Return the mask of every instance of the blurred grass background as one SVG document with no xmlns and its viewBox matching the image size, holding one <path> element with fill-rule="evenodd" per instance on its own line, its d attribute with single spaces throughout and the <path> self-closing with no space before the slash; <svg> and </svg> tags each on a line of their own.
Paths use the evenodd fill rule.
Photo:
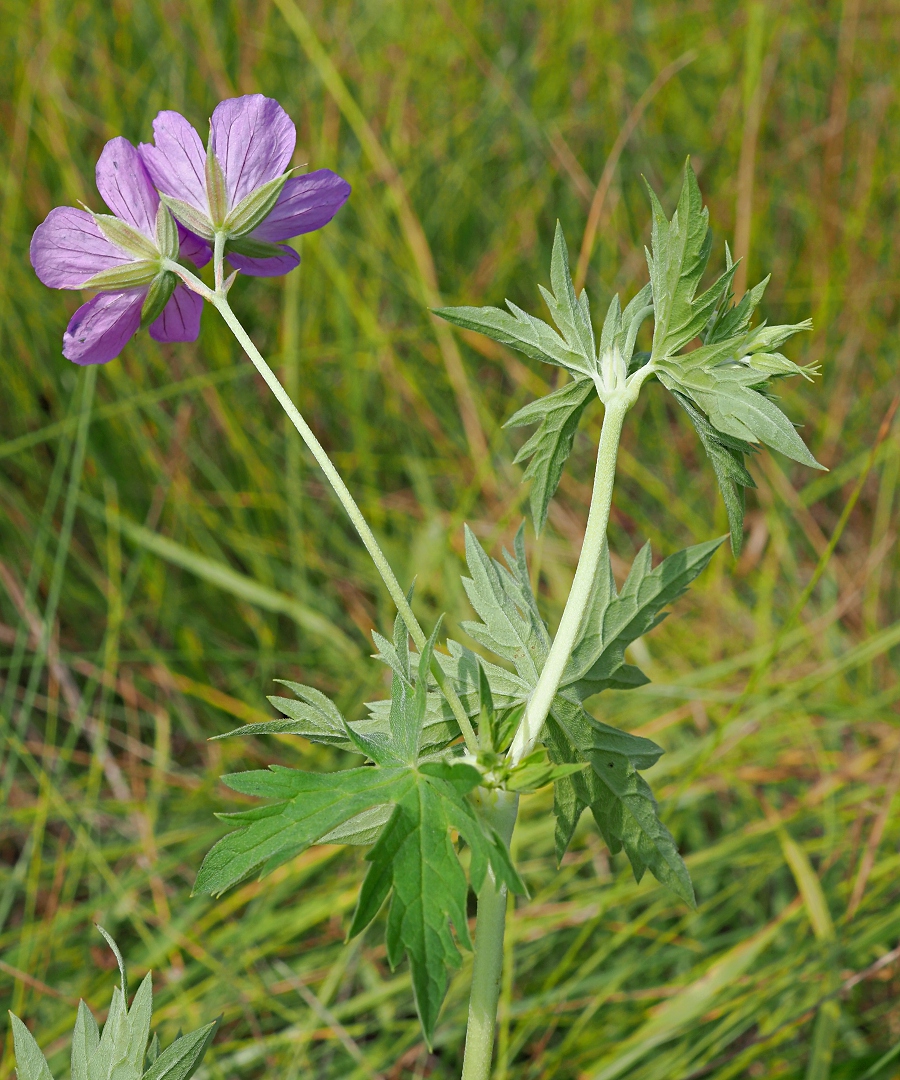
<svg viewBox="0 0 900 1080">
<path fill-rule="evenodd" d="M 61 1076 L 78 997 L 103 1012 L 115 967 L 92 923 L 115 933 L 136 976 L 153 968 L 162 1040 L 225 1014 L 204 1077 L 458 1077 L 469 960 L 454 981 L 431 1054 L 417 1032 L 406 968 L 390 973 L 376 930 L 348 946 L 342 940 L 363 869 L 362 851 L 320 846 L 218 902 L 189 895 L 199 860 L 224 829 L 212 813 L 236 806 L 219 774 L 274 761 L 338 768 L 342 760 L 298 740 L 207 742 L 209 736 L 273 714 L 265 700 L 278 676 L 316 684 L 353 716 L 385 686 L 367 634 L 393 617 L 381 587 L 327 487 L 225 328 L 207 311 L 197 345 L 160 347 L 142 334 L 107 368 L 81 372 L 60 357 L 61 332 L 79 297 L 43 289 L 27 264 L 29 235 L 53 205 L 81 200 L 100 210 L 92 167 L 107 138 L 147 139 L 159 108 L 180 109 L 201 129 L 219 98 L 259 90 L 280 100 L 298 123 L 297 163 L 334 168 L 353 183 L 353 198 L 332 225 L 302 241 L 303 267 L 286 281 L 241 280 L 233 295 L 240 315 L 343 470 L 403 581 L 418 575 L 417 606 L 426 621 L 447 610 L 451 628 L 469 613 L 459 582 L 463 520 L 496 552 L 516 531 L 526 496 L 502 420 L 550 385 L 554 372 L 430 320 L 428 304 L 515 301 L 537 313 L 557 216 L 600 317 L 613 290 L 628 298 L 644 283 L 649 214 L 641 173 L 671 205 L 689 152 L 711 209 L 718 261 L 728 240 L 754 280 L 773 271 L 763 315 L 774 321 L 816 320 L 791 358 L 823 365 L 820 382 L 786 387 L 785 406 L 830 472 L 816 475 L 766 452 L 754 458 L 746 550 L 735 566 L 724 551 L 635 657 L 654 679 L 645 690 L 595 699 L 596 715 L 656 739 L 669 751 L 649 777 L 695 878 L 700 910 L 691 913 L 648 878 L 636 886 L 623 857 L 610 858 L 587 821 L 558 871 L 547 796 L 527 799 L 516 844 L 532 894 L 511 916 L 499 1030 L 497 1078 L 879 1078 L 900 1076 L 900 924 L 897 519 L 900 432 L 889 411 L 898 391 L 898 17 L 891 0 L 801 2 L 396 0 L 146 0 L 4 0 L 0 116 L 2 151 L 0 477 L 0 1000 L 29 1021 Z M 724 513 L 695 435 L 658 387 L 649 386 L 626 424 L 611 536 L 619 574 L 647 537 L 659 556 L 726 530 Z M 599 413 L 585 423 L 543 540 L 528 542 L 551 624 L 559 617 L 584 526 Z M 14 1075 L 8 1037 L 0 1077 Z"/>
</svg>

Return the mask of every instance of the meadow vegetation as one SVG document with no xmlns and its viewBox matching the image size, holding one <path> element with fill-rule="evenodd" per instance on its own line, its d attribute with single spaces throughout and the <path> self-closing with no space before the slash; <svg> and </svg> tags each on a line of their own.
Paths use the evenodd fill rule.
<svg viewBox="0 0 900 1080">
<path fill-rule="evenodd" d="M 661 743 L 668 752 L 647 775 L 695 881 L 697 912 L 608 852 L 587 820 L 557 869 L 549 792 L 525 797 L 514 852 L 531 894 L 510 911 L 495 1076 L 504 1080 L 755 1078 L 881 1080 L 900 1075 L 900 719 L 897 491 L 900 462 L 897 209 L 900 152 L 896 8 L 883 0 L 789 3 L 413 0 L 142 0 L 5 0 L 0 73 L 0 252 L 0 1000 L 39 1033 L 55 1076 L 63 1075 L 78 997 L 102 1015 L 117 973 L 94 922 L 115 934 L 135 984 L 151 968 L 162 1043 L 223 1014 L 202 1078 L 458 1077 L 471 957 L 453 980 L 430 1053 L 422 1041 L 405 964 L 390 972 L 378 927 L 344 944 L 364 865 L 362 849 L 320 845 L 219 900 L 190 894 L 202 857 L 226 829 L 213 815 L 242 802 L 217 777 L 272 762 L 338 769 L 351 757 L 295 738 L 207 741 L 239 725 L 272 718 L 278 678 L 318 685 L 352 718 L 387 688 L 368 631 L 389 632 L 394 613 L 373 568 L 326 484 L 225 326 L 207 310 L 197 345 L 160 346 L 142 334 L 109 366 L 78 370 L 59 355 L 62 330 L 78 299 L 41 287 L 26 258 L 31 231 L 57 203 L 98 205 L 92 165 L 107 138 L 147 139 L 158 109 L 179 109 L 201 130 L 218 99 L 259 90 L 281 101 L 298 125 L 297 162 L 337 170 L 354 189 L 334 223 L 301 241 L 302 267 L 286 279 L 241 281 L 233 305 L 342 470 L 403 583 L 417 568 L 416 607 L 428 627 L 444 611 L 451 637 L 471 614 L 461 583 L 465 522 L 491 554 L 510 544 L 529 502 L 513 457 L 525 434 L 500 427 L 516 409 L 550 388 L 548 369 L 427 314 L 441 304 L 535 304 L 559 218 L 596 312 L 643 286 L 650 217 L 642 173 L 672 210 L 688 153 L 712 215 L 716 266 L 730 242 L 744 287 L 773 271 L 761 312 L 771 322 L 815 321 L 788 349 L 796 363 L 821 365 L 821 380 L 786 383 L 782 404 L 829 473 L 813 473 L 765 450 L 752 459 L 745 549 L 735 563 L 725 545 L 667 622 L 631 650 L 652 683 L 595 699 L 596 716 Z M 625 425 L 610 535 L 618 578 L 647 539 L 659 557 L 727 531 L 725 512 L 693 429 L 668 395 L 646 391 Z M 601 408 L 592 404 L 540 541 L 527 532 L 534 580 L 558 620 L 583 534 Z M 0 1080 L 13 1076 L 12 1039 L 6 1037 Z"/>
</svg>

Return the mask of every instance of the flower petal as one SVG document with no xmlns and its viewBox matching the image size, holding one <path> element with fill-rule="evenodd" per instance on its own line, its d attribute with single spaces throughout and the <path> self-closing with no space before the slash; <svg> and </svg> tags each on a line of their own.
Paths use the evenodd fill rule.
<svg viewBox="0 0 900 1080">
<path fill-rule="evenodd" d="M 351 191 L 349 183 L 329 169 L 321 169 L 305 175 L 288 179 L 272 211 L 261 224 L 251 233 L 252 237 L 272 242 L 278 242 L 319 229 L 330 221 L 347 200 Z"/>
<path fill-rule="evenodd" d="M 49 287 L 65 289 L 77 289 L 96 274 L 134 261 L 133 257 L 111 243 L 88 212 L 70 207 L 58 207 L 53 209 L 33 235 L 30 248 L 31 263 L 40 281 Z"/>
<path fill-rule="evenodd" d="M 177 222 L 179 241 L 179 256 L 189 259 L 198 267 L 205 266 L 212 257 L 212 250 L 209 244 L 204 240 L 184 227 L 181 223 Z"/>
<path fill-rule="evenodd" d="M 101 293 L 79 308 L 70 321 L 63 338 L 63 356 L 77 364 L 84 365 L 107 363 L 118 355 L 139 327 L 142 306 L 147 292 L 145 288 L 118 293 Z"/>
<path fill-rule="evenodd" d="M 300 256 L 291 248 L 285 245 L 279 245 L 285 255 L 268 258 L 255 258 L 244 256 L 234 253 L 229 253 L 227 258 L 233 267 L 250 276 L 271 277 L 284 275 L 297 267 L 300 262 Z"/>
<path fill-rule="evenodd" d="M 208 214 L 205 183 L 205 171 L 206 153 L 199 134 L 182 115 L 173 111 L 166 110 L 159 113 L 153 123 L 155 145 L 143 143 L 137 148 L 153 182 L 160 192 L 181 200 L 204 214 Z"/>
<path fill-rule="evenodd" d="M 157 192 L 136 148 L 126 138 L 118 137 L 106 143 L 96 166 L 96 182 L 98 190 L 107 205 L 117 217 L 131 225 L 152 241 L 156 241 L 156 218 L 159 199 Z"/>
<path fill-rule="evenodd" d="M 203 302 L 202 298 L 180 283 L 175 289 L 164 310 L 149 328 L 150 336 L 158 342 L 195 341 L 199 334 Z"/>
<path fill-rule="evenodd" d="M 255 94 L 222 101 L 214 110 L 211 120 L 211 144 L 225 175 L 229 211 L 260 185 L 280 175 L 290 162 L 296 140 L 294 123 L 276 100 Z"/>
</svg>

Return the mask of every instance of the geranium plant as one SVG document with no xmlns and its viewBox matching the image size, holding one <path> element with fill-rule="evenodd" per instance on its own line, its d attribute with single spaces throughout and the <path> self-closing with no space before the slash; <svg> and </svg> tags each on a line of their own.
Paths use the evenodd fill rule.
<svg viewBox="0 0 900 1080">
<path fill-rule="evenodd" d="M 648 870 L 688 905 L 695 904 L 691 879 L 642 773 L 661 757 L 660 746 L 603 723 L 586 704 L 607 688 L 629 689 L 648 680 L 625 656 L 629 645 L 656 626 L 725 540 L 712 539 L 653 563 L 649 544 L 639 552 L 621 588 L 613 579 L 607 537 L 619 441 L 626 417 L 647 382 L 659 383 L 687 413 L 712 464 L 728 515 L 732 551 L 741 548 L 745 488 L 754 484 L 744 462 L 760 442 L 810 467 L 819 467 L 772 393 L 784 377 L 812 374 L 779 351 L 792 335 L 811 326 L 752 324 L 766 281 L 733 302 L 734 265 L 726 247 L 724 271 L 705 289 L 700 288 L 712 252 L 708 215 L 689 164 L 671 220 L 651 190 L 652 227 L 647 284 L 623 306 L 615 295 L 597 329 L 585 294 L 574 291 L 562 229 L 556 228 L 548 289 L 540 288 L 554 325 L 517 307 L 451 307 L 435 313 L 453 324 L 478 332 L 566 373 L 557 389 L 505 419 L 507 427 L 535 427 L 515 459 L 526 464 L 533 529 L 541 531 L 587 404 L 597 395 L 605 407 L 590 508 L 574 580 L 558 627 L 551 633 L 530 582 L 524 524 L 501 563 L 466 529 L 466 592 L 478 619 L 462 624 L 469 642 L 443 639 L 440 621 L 426 632 L 340 474 L 233 312 L 227 297 L 238 273 L 277 275 L 294 269 L 299 256 L 283 241 L 327 224 L 351 192 L 348 183 L 326 169 L 300 176 L 286 170 L 294 148 L 294 125 L 275 101 L 254 95 L 222 102 L 213 113 L 207 145 L 178 113 L 163 112 L 154 123 L 154 144 L 134 147 L 122 138 L 107 144 L 97 166 L 97 186 L 113 215 L 68 208 L 55 209 L 34 235 L 31 261 L 46 285 L 99 291 L 74 316 L 64 338 L 63 355 L 80 364 L 109 362 L 144 325 L 159 341 L 196 339 L 204 300 L 223 317 L 322 468 L 372 559 L 398 611 L 390 639 L 373 629 L 377 660 L 391 671 L 390 698 L 369 704 L 366 720 L 351 722 L 315 687 L 286 683 L 294 696 L 270 698 L 284 718 L 240 728 L 229 735 L 287 733 L 359 754 L 360 766 L 335 772 L 307 772 L 278 765 L 223 777 L 230 789 L 260 799 L 258 806 L 222 815 L 231 828 L 200 866 L 195 891 L 217 895 L 251 875 L 263 875 L 315 843 L 366 844 L 368 866 L 347 935 L 359 934 L 386 906 L 385 935 L 389 963 L 409 962 L 415 1003 L 426 1041 L 431 1042 L 451 973 L 461 964 L 460 948 L 475 950 L 463 1078 L 481 1080 L 490 1074 L 508 892 L 527 893 L 509 851 L 521 794 L 552 784 L 557 856 L 563 857 L 583 812 L 589 809 L 610 852 L 625 851 L 637 880 Z M 478 895 L 474 939 L 466 920 L 469 887 Z M 639 331 L 652 318 L 650 351 L 637 351 Z M 212 261 L 212 282 L 202 281 L 195 270 Z"/>
</svg>

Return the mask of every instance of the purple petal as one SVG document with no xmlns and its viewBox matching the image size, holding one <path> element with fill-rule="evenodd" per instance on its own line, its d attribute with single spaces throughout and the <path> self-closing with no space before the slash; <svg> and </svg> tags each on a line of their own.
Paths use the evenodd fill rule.
<svg viewBox="0 0 900 1080">
<path fill-rule="evenodd" d="M 147 293 L 147 289 L 138 289 L 119 293 L 101 293 L 79 308 L 70 321 L 63 338 L 63 356 L 77 364 L 84 365 L 107 363 L 118 355 L 139 327 L 142 306 Z"/>
<path fill-rule="evenodd" d="M 252 233 L 252 237 L 271 242 L 279 242 L 320 228 L 329 222 L 346 201 L 351 191 L 349 183 L 329 169 L 321 169 L 308 174 L 288 179 L 271 213 Z"/>
<path fill-rule="evenodd" d="M 293 123 L 278 102 L 259 94 L 225 100 L 215 108 L 211 120 L 211 144 L 225 174 L 229 210 L 262 184 L 280 175 L 290 162 L 296 141 L 296 131 Z"/>
<path fill-rule="evenodd" d="M 88 212 L 70 207 L 57 207 L 52 210 L 45 220 L 35 231 L 30 245 L 30 259 L 38 278 L 47 286 L 64 289 L 77 289 L 97 273 L 134 261 L 133 257 L 118 248 L 106 237 Z"/>
<path fill-rule="evenodd" d="M 279 245 L 285 255 L 266 258 L 254 258 L 243 256 L 233 253 L 229 253 L 227 258 L 233 267 L 250 276 L 271 277 L 285 275 L 297 267 L 300 262 L 300 256 L 291 248 L 285 245 Z"/>
<path fill-rule="evenodd" d="M 126 138 L 118 137 L 106 143 L 96 166 L 96 182 L 98 190 L 107 205 L 116 216 L 134 227 L 150 239 L 155 241 L 156 229 L 156 217 L 159 200 L 156 190 L 136 148 Z"/>
<path fill-rule="evenodd" d="M 179 253 L 181 257 L 188 258 L 198 267 L 205 266 L 212 257 L 212 250 L 209 244 L 204 240 L 184 227 L 180 222 L 176 222 L 179 236 Z"/>
<path fill-rule="evenodd" d="M 150 336 L 158 342 L 195 341 L 199 334 L 203 302 L 202 298 L 180 283 L 175 289 L 163 312 L 150 326 Z"/>
<path fill-rule="evenodd" d="M 167 110 L 159 113 L 153 123 L 155 145 L 140 143 L 139 152 L 153 182 L 160 192 L 184 201 L 204 214 L 208 213 L 205 182 L 206 153 L 199 135 L 186 119 L 177 112 Z"/>
</svg>

